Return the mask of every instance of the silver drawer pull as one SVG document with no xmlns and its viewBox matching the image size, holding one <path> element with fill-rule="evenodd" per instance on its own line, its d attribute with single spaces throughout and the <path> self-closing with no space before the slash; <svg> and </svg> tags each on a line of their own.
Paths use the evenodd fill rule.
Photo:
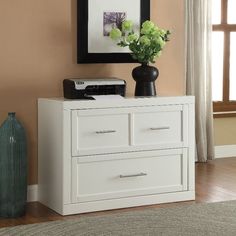
<svg viewBox="0 0 236 236">
<path fill-rule="evenodd" d="M 117 131 L 115 130 L 103 130 L 101 131 L 96 131 L 96 134 L 103 134 L 114 133 Z"/>
<path fill-rule="evenodd" d="M 126 178 L 135 177 L 147 176 L 147 173 L 142 173 L 144 172 L 136 174 L 128 175 L 121 175 L 118 177 L 122 178 Z"/>
<path fill-rule="evenodd" d="M 170 127 L 168 126 L 165 126 L 161 127 L 153 127 L 149 129 L 153 131 L 158 130 L 163 130 L 170 129 Z"/>
</svg>

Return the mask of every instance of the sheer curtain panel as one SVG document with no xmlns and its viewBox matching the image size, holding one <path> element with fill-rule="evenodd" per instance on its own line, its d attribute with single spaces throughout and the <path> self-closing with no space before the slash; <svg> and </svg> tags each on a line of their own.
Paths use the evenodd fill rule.
<svg viewBox="0 0 236 236">
<path fill-rule="evenodd" d="M 189 95 L 194 95 L 196 100 L 196 116 L 195 120 L 196 128 L 196 150 L 197 160 L 200 162 L 204 162 L 214 159 L 213 117 L 212 99 L 211 80 L 211 33 L 212 29 L 211 18 L 211 0 L 185 0 L 186 44 L 186 93 Z"/>
</svg>

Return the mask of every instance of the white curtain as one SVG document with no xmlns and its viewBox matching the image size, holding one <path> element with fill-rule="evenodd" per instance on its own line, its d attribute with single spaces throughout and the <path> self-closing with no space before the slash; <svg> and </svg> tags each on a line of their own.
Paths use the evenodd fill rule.
<svg viewBox="0 0 236 236">
<path fill-rule="evenodd" d="M 186 91 L 188 95 L 195 95 L 196 105 L 196 150 L 197 160 L 200 162 L 204 162 L 214 159 L 214 149 L 213 126 L 212 96 L 211 85 L 211 33 L 212 29 L 211 20 L 211 0 L 185 0 L 185 6 L 186 38 Z"/>
</svg>

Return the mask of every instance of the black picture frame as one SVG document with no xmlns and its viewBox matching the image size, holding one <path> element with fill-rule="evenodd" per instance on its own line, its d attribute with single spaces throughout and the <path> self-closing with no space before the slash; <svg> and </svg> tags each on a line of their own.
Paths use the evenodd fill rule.
<svg viewBox="0 0 236 236">
<path fill-rule="evenodd" d="M 77 63 L 79 64 L 96 63 L 132 63 L 137 62 L 131 57 L 130 53 L 123 53 L 125 52 L 119 53 L 89 53 L 88 50 L 88 15 L 88 0 L 77 0 Z M 141 8 L 140 16 L 140 20 L 141 24 L 145 21 L 150 19 L 150 0 L 139 0 L 140 2 L 140 10 Z"/>
</svg>

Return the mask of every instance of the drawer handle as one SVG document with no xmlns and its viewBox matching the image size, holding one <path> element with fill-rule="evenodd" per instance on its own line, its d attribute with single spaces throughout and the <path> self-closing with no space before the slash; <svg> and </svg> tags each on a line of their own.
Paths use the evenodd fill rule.
<svg viewBox="0 0 236 236">
<path fill-rule="evenodd" d="M 115 130 L 103 130 L 101 131 L 96 131 L 96 134 L 103 134 L 114 133 L 117 131 Z"/>
<path fill-rule="evenodd" d="M 118 177 L 123 178 L 137 177 L 147 176 L 147 173 L 142 173 L 144 172 L 136 174 L 128 175 L 121 175 Z"/>
<path fill-rule="evenodd" d="M 168 126 L 164 126 L 162 127 L 153 127 L 149 129 L 153 131 L 158 130 L 166 130 L 171 128 Z"/>
</svg>

